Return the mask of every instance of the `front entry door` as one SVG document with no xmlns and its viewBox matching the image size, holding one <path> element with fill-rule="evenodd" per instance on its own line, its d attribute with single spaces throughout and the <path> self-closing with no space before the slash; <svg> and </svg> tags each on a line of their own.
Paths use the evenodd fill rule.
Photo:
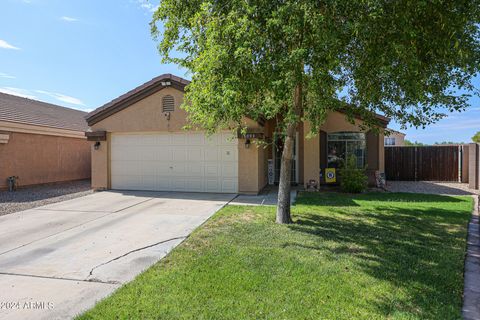
<svg viewBox="0 0 480 320">
<path fill-rule="evenodd" d="M 280 176 L 281 158 L 283 150 L 284 143 L 283 136 L 277 133 L 274 134 L 273 156 L 274 160 L 275 176 L 275 184 L 279 184 Z M 293 148 L 293 153 L 291 175 L 291 183 L 296 185 L 298 182 L 298 168 L 297 164 L 298 160 L 298 152 L 297 148 L 298 140 L 298 133 L 297 133 L 294 141 Z"/>
</svg>

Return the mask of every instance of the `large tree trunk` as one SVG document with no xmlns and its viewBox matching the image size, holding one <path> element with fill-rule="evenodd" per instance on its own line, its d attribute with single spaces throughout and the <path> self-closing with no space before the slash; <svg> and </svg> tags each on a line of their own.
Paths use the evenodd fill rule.
<svg viewBox="0 0 480 320">
<path fill-rule="evenodd" d="M 295 136 L 302 108 L 302 87 L 300 84 L 295 87 L 294 104 L 294 110 L 297 120 L 287 124 L 287 130 L 285 138 L 281 161 L 280 175 L 277 210 L 276 218 L 276 222 L 280 224 L 287 224 L 292 223 L 292 221 L 290 208 L 291 176 L 292 161 Z"/>
</svg>

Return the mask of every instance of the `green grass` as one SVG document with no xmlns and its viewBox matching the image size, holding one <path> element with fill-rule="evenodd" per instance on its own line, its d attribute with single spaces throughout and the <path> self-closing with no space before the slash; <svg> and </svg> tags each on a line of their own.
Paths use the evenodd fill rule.
<svg viewBox="0 0 480 320">
<path fill-rule="evenodd" d="M 463 263 L 466 246 L 466 229 L 473 205 L 471 197 L 461 197 L 391 193 L 372 193 L 353 196 L 330 193 L 301 195 L 293 209 L 294 225 L 278 225 L 274 223 L 275 207 L 228 206 L 219 212 L 164 259 L 83 315 L 78 319 L 361 319 L 460 319 L 463 287 Z"/>
</svg>

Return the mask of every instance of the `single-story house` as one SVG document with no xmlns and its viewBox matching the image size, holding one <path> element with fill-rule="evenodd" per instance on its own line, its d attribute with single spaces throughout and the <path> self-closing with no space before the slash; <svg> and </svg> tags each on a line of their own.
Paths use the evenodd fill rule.
<svg viewBox="0 0 480 320">
<path fill-rule="evenodd" d="M 92 186 L 96 189 L 152 190 L 167 191 L 224 192 L 256 194 L 269 183 L 269 173 L 272 181 L 278 182 L 282 145 L 276 130 L 275 121 L 256 121 L 244 119 L 248 128 L 246 136 L 237 137 L 230 132 L 223 132 L 207 137 L 200 131 L 185 131 L 187 113 L 180 106 L 183 101 L 184 88 L 190 81 L 167 73 L 151 80 L 95 110 L 86 117 L 91 130 L 85 134 L 92 142 Z M 360 166 L 367 165 L 371 182 L 375 180 L 375 171 L 384 172 L 384 143 L 383 130 L 390 120 L 379 115 L 378 119 L 382 126 L 379 134 L 360 131 L 361 118 L 353 124 L 346 121 L 344 114 L 332 111 L 318 135 L 312 138 L 306 138 L 310 128 L 309 122 L 302 123 L 297 132 L 292 178 L 292 182 L 305 185 L 312 180 L 323 181 L 319 174 L 326 168 L 338 166 L 339 161 L 354 153 Z M 269 142 L 266 147 L 254 144 L 258 138 Z"/>
<path fill-rule="evenodd" d="M 388 128 L 389 134 L 387 135 L 386 133 L 384 140 L 384 145 L 387 146 L 404 146 L 405 144 L 405 138 L 406 134 L 392 129 Z"/>
<path fill-rule="evenodd" d="M 13 176 L 18 177 L 17 185 L 22 186 L 85 179 L 90 178 L 91 172 L 90 144 L 85 137 L 84 133 L 88 128 L 85 118 L 86 112 L 80 111 L 4 93 L 0 93 L 0 189 L 7 189 L 7 178 Z"/>
</svg>

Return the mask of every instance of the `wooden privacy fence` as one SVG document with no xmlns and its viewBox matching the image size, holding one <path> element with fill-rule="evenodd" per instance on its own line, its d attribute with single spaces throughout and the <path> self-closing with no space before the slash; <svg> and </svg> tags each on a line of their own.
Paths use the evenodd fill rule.
<svg viewBox="0 0 480 320">
<path fill-rule="evenodd" d="M 387 180 L 414 181 L 447 181 L 456 182 L 463 181 L 465 176 L 468 181 L 468 164 L 468 154 L 465 158 L 463 154 L 468 152 L 468 146 L 460 145 L 450 145 L 446 146 L 385 146 L 385 171 Z"/>
</svg>

